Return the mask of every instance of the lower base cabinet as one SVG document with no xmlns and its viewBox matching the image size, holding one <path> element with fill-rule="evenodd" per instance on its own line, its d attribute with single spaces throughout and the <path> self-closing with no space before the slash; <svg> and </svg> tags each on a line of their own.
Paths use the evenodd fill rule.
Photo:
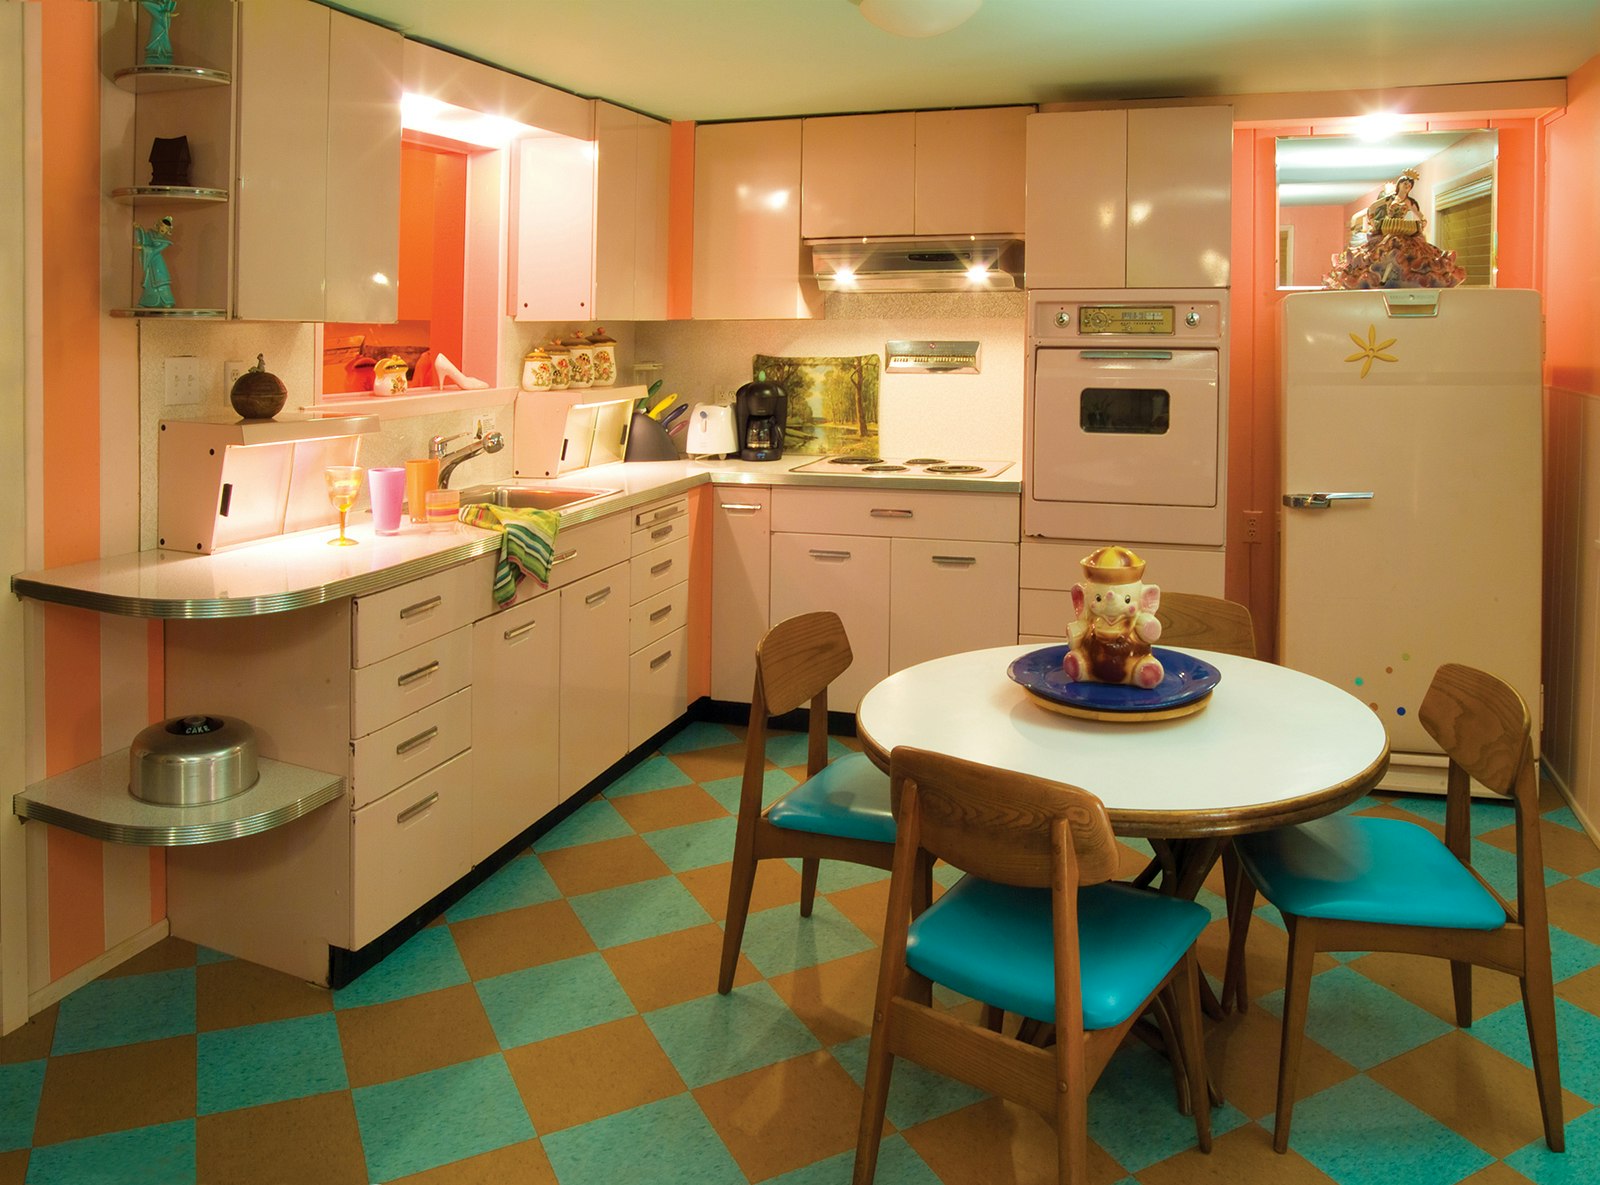
<svg viewBox="0 0 1600 1185">
<path fill-rule="evenodd" d="M 560 595 L 546 592 L 476 622 L 472 628 L 474 697 L 472 728 L 473 780 L 472 848 L 479 858 L 497 850 L 559 804 L 558 763 L 560 736 Z"/>
<path fill-rule="evenodd" d="M 776 533 L 771 538 L 771 625 L 804 613 L 828 610 L 838 613 L 849 640 L 854 661 L 829 687 L 828 702 L 829 710 L 853 712 L 862 696 L 889 671 L 891 539 L 871 537 Z"/>
<path fill-rule="evenodd" d="M 565 801 L 624 755 L 628 748 L 629 608 L 628 599 L 629 565 L 624 561 L 561 588 L 560 653 L 561 672 L 560 687 L 559 796 Z"/>
</svg>

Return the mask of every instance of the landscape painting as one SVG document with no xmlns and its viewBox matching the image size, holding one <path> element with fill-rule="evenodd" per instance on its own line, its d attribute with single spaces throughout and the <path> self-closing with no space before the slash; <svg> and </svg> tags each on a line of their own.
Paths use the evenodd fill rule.
<svg viewBox="0 0 1600 1185">
<path fill-rule="evenodd" d="M 783 357 L 754 355 L 751 376 L 765 375 L 766 380 L 782 387 L 788 396 L 784 450 L 789 453 L 826 455 L 873 454 L 878 450 L 879 355 L 832 357 Z"/>
</svg>

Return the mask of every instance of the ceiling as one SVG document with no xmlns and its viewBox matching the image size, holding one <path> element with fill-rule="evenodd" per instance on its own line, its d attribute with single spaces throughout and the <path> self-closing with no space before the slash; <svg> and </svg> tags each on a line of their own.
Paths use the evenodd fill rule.
<svg viewBox="0 0 1600 1185">
<path fill-rule="evenodd" d="M 1600 0 L 1150 0 L 1112 5 L 1102 0 L 985 0 L 972 17 L 953 31 L 925 38 L 896 37 L 867 22 L 853 0 L 326 0 L 424 41 L 589 97 L 602 98 L 661 118 L 694 121 L 1019 103 L 1378 89 L 1390 87 L 1565 77 L 1600 51 Z"/>
</svg>

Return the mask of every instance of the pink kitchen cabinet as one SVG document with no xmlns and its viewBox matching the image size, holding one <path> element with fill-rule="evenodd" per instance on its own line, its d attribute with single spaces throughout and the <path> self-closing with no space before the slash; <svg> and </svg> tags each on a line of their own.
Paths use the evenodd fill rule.
<svg viewBox="0 0 1600 1185">
<path fill-rule="evenodd" d="M 560 654 L 562 671 L 560 717 L 559 793 L 562 801 L 578 791 L 623 756 L 628 748 L 629 702 L 629 565 L 624 561 L 561 588 Z"/>
<path fill-rule="evenodd" d="M 665 320 L 667 316 L 668 199 L 670 187 L 671 125 L 602 101 L 595 101 L 595 143 L 596 153 L 594 317 L 608 320 Z"/>
<path fill-rule="evenodd" d="M 712 606 L 710 695 L 713 700 L 748 703 L 753 689 L 755 648 L 768 628 L 771 579 L 771 503 L 773 492 L 769 487 L 734 485 L 713 487 Z"/>
<path fill-rule="evenodd" d="M 802 150 L 802 232 L 805 239 L 915 234 L 916 115 L 912 111 L 882 114 L 808 118 L 803 121 Z"/>
</svg>

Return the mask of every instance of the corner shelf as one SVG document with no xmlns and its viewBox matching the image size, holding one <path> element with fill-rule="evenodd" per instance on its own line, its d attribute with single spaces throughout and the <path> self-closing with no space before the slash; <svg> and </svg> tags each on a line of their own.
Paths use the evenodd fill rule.
<svg viewBox="0 0 1600 1185">
<path fill-rule="evenodd" d="M 231 84 L 232 78 L 228 72 L 207 68 L 166 64 L 162 65 L 142 65 L 124 68 L 115 72 L 112 80 L 119 88 L 134 94 L 148 94 L 204 86 Z"/>
<path fill-rule="evenodd" d="M 135 206 L 145 204 L 178 203 L 182 204 L 226 202 L 229 198 L 226 190 L 205 187 L 148 185 L 120 187 L 112 190 L 110 195 L 119 203 Z"/>
<path fill-rule="evenodd" d="M 227 311 L 223 309 L 136 307 L 127 308 L 113 308 L 109 310 L 111 316 L 117 318 L 211 319 L 226 319 Z"/>
</svg>

